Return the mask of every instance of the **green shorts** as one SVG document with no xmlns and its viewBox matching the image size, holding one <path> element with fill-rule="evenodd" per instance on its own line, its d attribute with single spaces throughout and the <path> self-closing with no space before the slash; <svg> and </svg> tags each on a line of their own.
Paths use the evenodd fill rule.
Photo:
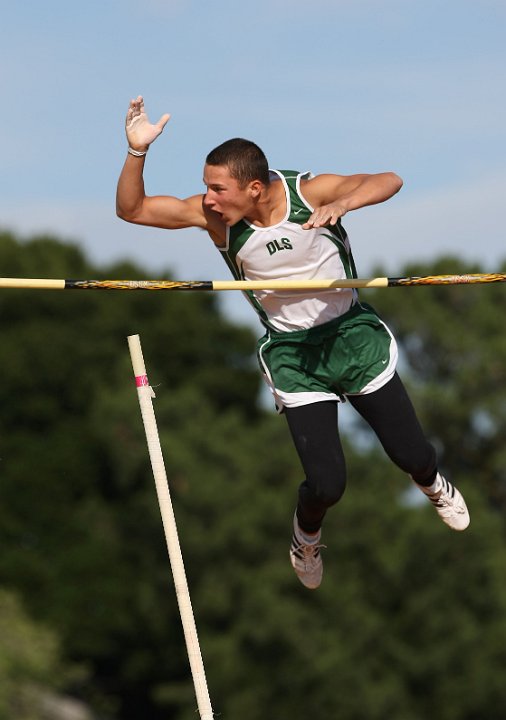
<svg viewBox="0 0 506 720">
<path fill-rule="evenodd" d="M 273 395 L 279 412 L 285 407 L 294 407 L 325 400 L 341 400 L 343 396 L 366 394 L 377 390 L 389 381 L 395 373 L 398 355 L 396 342 L 389 329 L 370 306 L 357 303 L 345 314 L 327 323 L 310 329 L 283 333 L 268 331 L 258 342 L 257 351 L 259 363 L 265 379 Z"/>
</svg>

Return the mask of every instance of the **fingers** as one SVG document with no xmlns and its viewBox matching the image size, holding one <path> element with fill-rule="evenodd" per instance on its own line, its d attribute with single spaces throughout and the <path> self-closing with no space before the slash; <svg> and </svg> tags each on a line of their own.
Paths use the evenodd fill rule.
<svg viewBox="0 0 506 720">
<path fill-rule="evenodd" d="M 142 96 L 139 96 L 135 99 L 131 99 L 129 107 L 129 111 L 136 112 L 140 112 L 144 110 L 144 102 Z"/>
<path fill-rule="evenodd" d="M 331 205 L 323 206 L 314 210 L 307 222 L 302 225 L 303 229 L 317 228 L 335 224 L 340 217 L 344 216 L 346 210 L 344 207 L 333 204 Z"/>
<path fill-rule="evenodd" d="M 136 99 L 132 99 L 130 102 L 129 108 L 127 112 L 127 126 L 130 126 L 141 118 L 141 115 L 148 122 L 148 118 L 145 110 L 143 97 L 139 95 Z M 155 125 L 159 133 L 161 133 L 170 118 L 170 114 L 165 113 Z"/>
<path fill-rule="evenodd" d="M 171 117 L 170 114 L 166 113 L 160 119 L 157 124 L 158 129 L 159 127 L 160 132 L 162 132 L 165 126 Z"/>
<path fill-rule="evenodd" d="M 140 118 L 142 114 L 145 114 L 144 106 L 144 102 L 142 96 L 139 96 L 135 99 L 131 99 L 129 107 L 127 113 L 126 120 L 126 124 L 128 128 L 130 126 Z"/>
<path fill-rule="evenodd" d="M 307 222 L 302 225 L 303 229 L 316 228 L 326 226 L 327 224 L 331 224 L 332 220 L 331 221 L 332 216 L 327 212 L 325 212 L 323 208 L 320 208 L 313 211 Z"/>
</svg>

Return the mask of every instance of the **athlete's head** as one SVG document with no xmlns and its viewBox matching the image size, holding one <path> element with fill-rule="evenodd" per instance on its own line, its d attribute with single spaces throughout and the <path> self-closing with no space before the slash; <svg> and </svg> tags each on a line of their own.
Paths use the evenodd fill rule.
<svg viewBox="0 0 506 720">
<path fill-rule="evenodd" d="M 248 140 L 240 138 L 233 138 L 223 143 L 210 152 L 206 159 L 206 164 L 212 166 L 224 166 L 228 168 L 231 177 L 237 180 L 241 189 L 254 180 L 259 180 L 267 186 L 269 182 L 269 171 L 267 159 L 262 150 L 254 143 Z"/>
<path fill-rule="evenodd" d="M 269 186 L 269 172 L 267 160 L 261 149 L 251 141 L 237 138 L 227 141 L 210 152 L 206 159 L 204 170 L 204 182 L 207 188 L 204 200 L 205 207 L 218 214 L 223 222 L 227 225 L 233 225 L 246 216 L 254 209 L 265 188 Z"/>
</svg>

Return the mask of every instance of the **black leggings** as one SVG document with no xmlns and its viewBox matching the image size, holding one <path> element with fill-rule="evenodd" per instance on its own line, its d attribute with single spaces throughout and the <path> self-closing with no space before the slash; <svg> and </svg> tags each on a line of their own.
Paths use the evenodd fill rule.
<svg viewBox="0 0 506 720">
<path fill-rule="evenodd" d="M 339 501 L 344 492 L 346 484 L 346 465 L 337 425 L 337 401 L 324 401 L 293 408 L 285 408 L 285 413 L 291 433 L 305 473 L 305 479 L 300 486 L 297 513 L 300 528 L 309 533 L 315 532 L 320 528 L 327 509 Z M 377 391 L 362 396 L 347 396 L 348 400 L 375 432 L 389 458 L 401 469 L 412 476 L 415 481 L 423 485 L 430 485 L 434 480 L 437 470 L 436 452 L 431 444 L 427 441 L 417 418 L 412 404 L 399 377 L 396 373 L 391 381 Z"/>
</svg>

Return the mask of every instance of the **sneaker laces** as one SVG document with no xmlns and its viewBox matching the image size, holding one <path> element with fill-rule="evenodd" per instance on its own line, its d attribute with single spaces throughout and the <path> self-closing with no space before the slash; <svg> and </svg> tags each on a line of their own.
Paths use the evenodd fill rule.
<svg viewBox="0 0 506 720">
<path fill-rule="evenodd" d="M 464 499 L 462 495 L 456 487 L 442 476 L 438 474 L 438 482 L 435 482 L 433 486 L 429 487 L 418 485 L 431 503 L 439 516 L 451 529 L 460 531 L 467 528 L 470 522 L 469 513 Z M 436 491 L 431 489 L 436 486 Z"/>
<path fill-rule="evenodd" d="M 465 509 L 462 505 L 455 502 L 455 489 L 445 478 L 443 481 L 443 485 L 438 495 L 428 495 L 429 498 L 434 506 L 442 510 L 442 511 L 447 510 L 453 513 L 461 514 L 465 514 Z"/>
<path fill-rule="evenodd" d="M 445 510 L 452 512 L 450 513 L 465 514 L 465 509 L 461 505 L 457 505 L 453 503 L 451 499 L 445 498 L 440 498 L 437 500 L 432 501 L 434 506 L 444 511 Z"/>
<path fill-rule="evenodd" d="M 296 557 L 298 559 L 303 562 L 305 567 L 313 566 L 319 560 L 320 549 L 328 547 L 325 545 L 318 542 L 309 544 L 301 542 L 295 537 L 293 537 L 292 542 L 291 551 Z"/>
</svg>

